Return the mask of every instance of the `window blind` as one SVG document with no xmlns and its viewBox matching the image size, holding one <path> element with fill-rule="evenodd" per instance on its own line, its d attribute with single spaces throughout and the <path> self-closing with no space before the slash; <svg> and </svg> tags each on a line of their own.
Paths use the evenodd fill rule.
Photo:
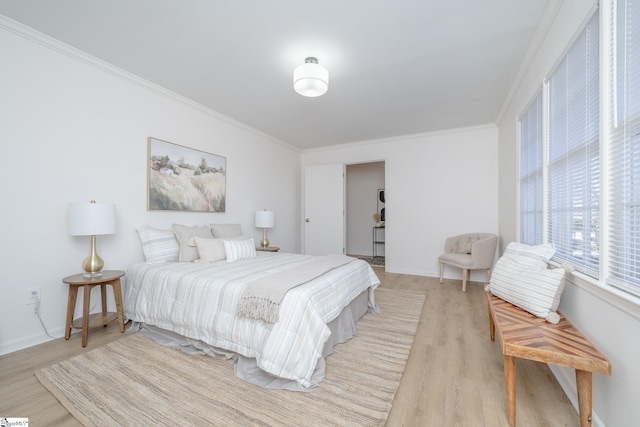
<svg viewBox="0 0 640 427">
<path fill-rule="evenodd" d="M 548 227 L 549 239 L 556 247 L 556 260 L 569 262 L 579 271 L 597 278 L 599 267 L 599 242 L 600 224 L 599 207 L 600 185 L 599 144 L 599 21 L 596 13 L 548 79 L 549 107 L 548 173 L 549 199 Z"/>
<path fill-rule="evenodd" d="M 542 107 L 542 93 L 540 90 L 520 119 L 520 171 L 519 176 L 520 198 L 520 242 L 531 245 L 543 244 L 543 140 Z"/>
<path fill-rule="evenodd" d="M 609 248 L 609 276 L 606 282 L 640 296 L 640 6 L 636 0 L 615 0 L 613 4 L 612 22 L 610 70 L 611 74 L 612 94 L 610 106 L 610 140 L 608 152 L 609 166 Z"/>
</svg>

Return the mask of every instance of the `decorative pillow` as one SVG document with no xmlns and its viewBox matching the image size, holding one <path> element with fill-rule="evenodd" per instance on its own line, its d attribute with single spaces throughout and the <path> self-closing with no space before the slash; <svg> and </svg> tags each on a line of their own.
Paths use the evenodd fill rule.
<svg viewBox="0 0 640 427">
<path fill-rule="evenodd" d="M 503 256 L 508 257 L 522 265 L 542 268 L 546 268 L 550 259 L 555 253 L 555 247 L 551 243 L 532 246 L 525 244 L 515 242 L 511 242 L 507 247 Z"/>
<path fill-rule="evenodd" d="M 256 253 L 254 239 L 250 238 L 245 240 L 224 240 L 224 244 L 227 262 L 233 262 L 242 259 L 256 258 Z"/>
<path fill-rule="evenodd" d="M 173 231 L 169 229 L 159 229 L 147 226 L 136 229 L 141 242 L 144 255 L 146 261 L 151 263 L 170 262 L 176 262 L 179 258 L 179 244 Z"/>
<path fill-rule="evenodd" d="M 470 254 L 471 252 L 472 245 L 473 241 L 474 240 L 469 237 L 460 237 L 457 243 L 456 252 L 456 253 L 465 254 Z"/>
<path fill-rule="evenodd" d="M 214 237 L 219 238 L 224 238 L 239 237 L 243 235 L 242 230 L 240 224 L 211 224 L 210 227 Z"/>
<path fill-rule="evenodd" d="M 564 278 L 565 272 L 564 268 L 550 269 L 524 265 L 507 256 L 503 256 L 498 261 L 491 275 L 490 283 L 485 289 L 494 295 L 517 306 L 534 315 L 545 319 L 551 323 L 558 323 L 560 318 L 556 311 L 560 302 L 561 295 L 564 289 Z"/>
<path fill-rule="evenodd" d="M 189 242 L 189 246 L 195 246 L 197 250 L 199 258 L 198 261 L 207 263 L 226 259 L 225 247 L 224 246 L 223 239 L 196 237 L 192 237 Z"/>
<path fill-rule="evenodd" d="M 198 252 L 196 247 L 189 246 L 189 242 L 192 237 L 198 237 L 211 238 L 213 237 L 210 229 L 208 226 L 197 226 L 191 227 L 175 224 L 172 227 L 174 233 L 180 245 L 179 254 L 179 262 L 190 262 L 198 259 Z"/>
</svg>

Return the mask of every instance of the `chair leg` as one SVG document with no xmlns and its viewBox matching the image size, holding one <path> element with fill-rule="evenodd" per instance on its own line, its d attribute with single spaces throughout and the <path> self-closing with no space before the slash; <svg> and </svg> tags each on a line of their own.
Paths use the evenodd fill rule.
<svg viewBox="0 0 640 427">
<path fill-rule="evenodd" d="M 440 263 L 440 284 L 444 283 L 443 282 L 444 263 Z"/>
<path fill-rule="evenodd" d="M 462 291 L 465 292 L 466 292 L 466 288 L 467 278 L 471 270 L 463 269 L 462 274 Z"/>
</svg>

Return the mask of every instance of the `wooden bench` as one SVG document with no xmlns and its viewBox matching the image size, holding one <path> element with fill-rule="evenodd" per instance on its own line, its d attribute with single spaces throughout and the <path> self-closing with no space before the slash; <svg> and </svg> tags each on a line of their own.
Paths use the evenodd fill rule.
<svg viewBox="0 0 640 427">
<path fill-rule="evenodd" d="M 491 340 L 495 342 L 495 331 L 497 327 L 503 354 L 509 425 L 515 427 L 516 421 L 516 378 L 515 357 L 570 367 L 575 369 L 581 427 L 591 426 L 592 412 L 592 372 L 611 375 L 611 365 L 607 358 L 559 312 L 561 319 L 558 324 L 552 324 L 525 311 L 487 292 Z"/>
</svg>

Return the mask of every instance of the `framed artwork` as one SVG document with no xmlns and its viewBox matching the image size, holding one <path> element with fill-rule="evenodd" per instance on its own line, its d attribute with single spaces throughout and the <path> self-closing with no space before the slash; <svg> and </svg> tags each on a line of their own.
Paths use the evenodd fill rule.
<svg viewBox="0 0 640 427">
<path fill-rule="evenodd" d="M 380 221 L 384 223 L 385 221 L 385 189 L 378 189 L 377 192 L 377 211 L 379 215 L 380 213 Z"/>
<path fill-rule="evenodd" d="M 226 158 L 157 139 L 149 136 L 148 140 L 147 195 L 147 210 L 152 211 L 225 212 L 226 194 Z"/>
</svg>

